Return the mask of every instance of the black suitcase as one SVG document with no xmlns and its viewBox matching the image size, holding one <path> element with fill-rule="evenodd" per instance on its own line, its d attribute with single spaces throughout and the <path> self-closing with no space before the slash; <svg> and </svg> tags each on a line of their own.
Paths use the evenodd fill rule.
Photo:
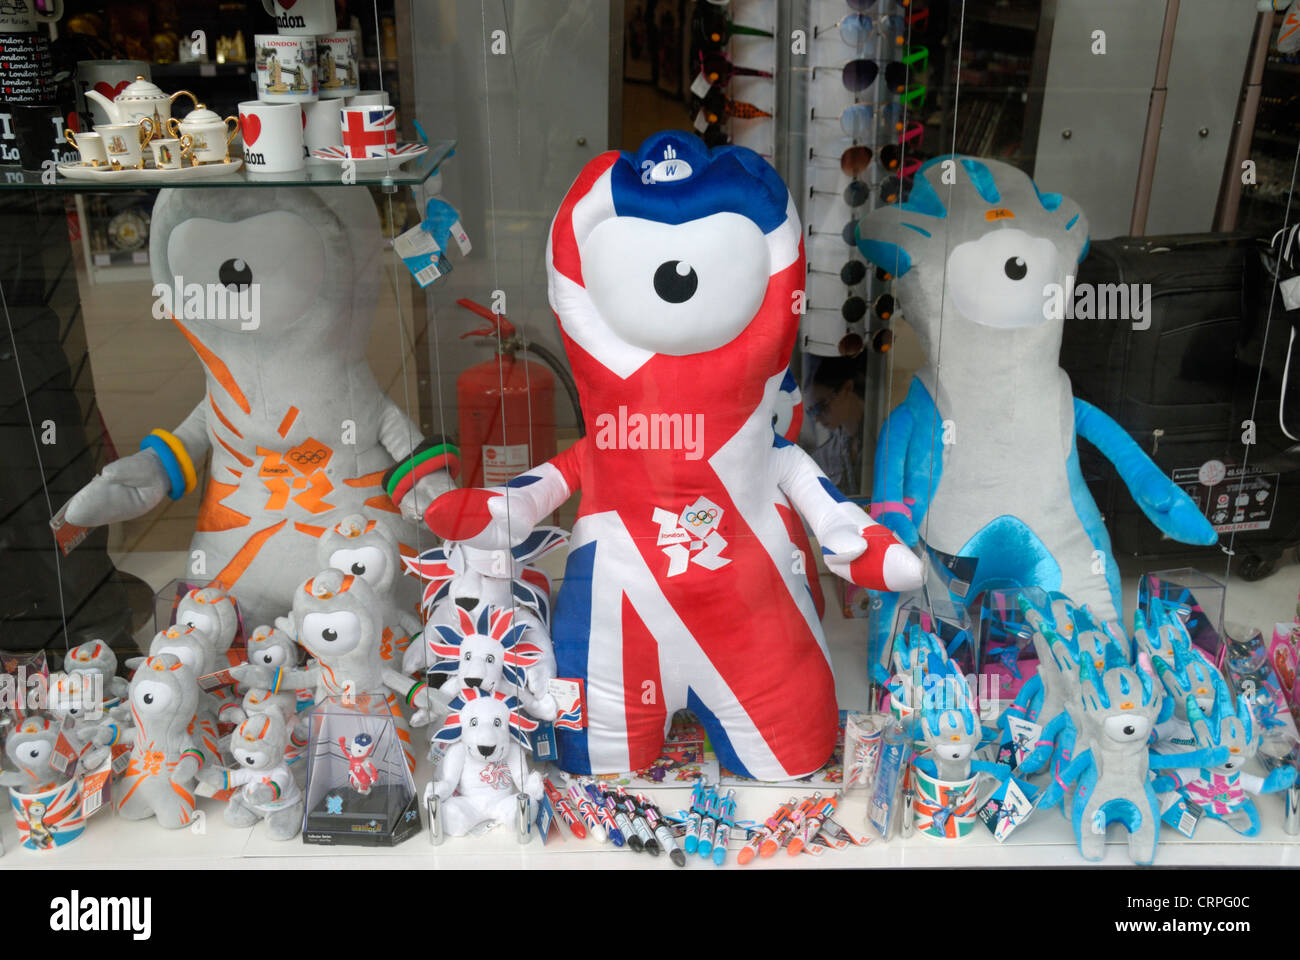
<svg viewBox="0 0 1300 960">
<path fill-rule="evenodd" d="M 1214 571 L 1230 547 L 1234 572 L 1248 580 L 1267 575 L 1285 550 L 1300 541 L 1300 455 L 1300 447 L 1283 432 L 1279 417 L 1300 425 L 1300 410 L 1280 404 L 1293 322 L 1277 297 L 1269 320 L 1269 303 L 1274 284 L 1261 259 L 1268 242 L 1245 234 L 1199 234 L 1097 240 L 1079 270 L 1078 284 L 1149 284 L 1150 300 L 1142 330 L 1130 318 L 1067 319 L 1060 359 L 1077 395 L 1112 416 L 1193 499 L 1220 532 L 1219 546 L 1196 548 L 1167 539 L 1145 518 L 1111 464 L 1085 442 L 1079 444 L 1083 473 L 1106 522 L 1117 557 L 1169 560 L 1176 557 Z M 1248 446 L 1242 440 L 1253 420 L 1255 442 Z"/>
</svg>

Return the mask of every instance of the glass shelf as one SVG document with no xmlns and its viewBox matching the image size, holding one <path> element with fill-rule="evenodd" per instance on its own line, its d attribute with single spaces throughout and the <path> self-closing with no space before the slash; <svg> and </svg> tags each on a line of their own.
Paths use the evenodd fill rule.
<svg viewBox="0 0 1300 960">
<path fill-rule="evenodd" d="M 0 166 L 0 189 L 27 189 L 70 192 L 92 192 L 158 189 L 172 187 L 196 188 L 309 186 L 313 187 L 348 186 L 419 185 L 434 174 L 445 160 L 454 155 L 456 140 L 438 140 L 429 142 L 429 150 L 424 156 L 399 168 L 357 171 L 355 181 L 344 184 L 340 164 L 328 161 L 309 160 L 303 169 L 283 174 L 251 174 L 245 169 L 232 174 L 200 179 L 177 179 L 161 176 L 144 179 L 134 178 L 118 179 L 107 176 L 94 180 L 71 180 L 59 175 L 54 183 L 42 183 L 42 174 L 13 167 Z"/>
</svg>

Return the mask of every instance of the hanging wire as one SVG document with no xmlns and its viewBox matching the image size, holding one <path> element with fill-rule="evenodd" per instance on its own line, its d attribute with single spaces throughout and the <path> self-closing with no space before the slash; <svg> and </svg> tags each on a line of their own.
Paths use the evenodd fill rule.
<svg viewBox="0 0 1300 960">
<path fill-rule="evenodd" d="M 928 543 L 929 527 L 933 512 L 929 500 L 934 494 L 934 447 L 936 430 L 942 428 L 937 413 L 940 399 L 937 395 L 933 398 L 937 414 L 931 421 L 929 471 L 927 481 L 927 501 L 926 514 L 922 522 L 924 529 L 919 531 L 922 542 L 927 546 L 922 555 L 924 583 L 923 594 L 932 621 L 936 617 L 929 585 L 932 560 Z M 945 319 L 946 296 L 941 295 L 946 288 L 948 259 L 950 251 L 951 231 L 944 231 L 945 246 L 940 288 L 939 323 L 934 348 L 935 390 L 938 394 L 939 373 L 942 367 L 942 344 Z M 949 153 L 955 155 L 959 112 L 961 76 L 961 58 L 964 45 L 964 26 L 966 2 L 962 0 L 959 18 L 959 33 L 954 62 L 955 71 L 952 129 L 952 146 Z M 956 177 L 948 184 L 947 205 L 951 210 L 951 199 Z M 904 126 L 907 121 L 907 105 L 904 109 Z"/>
<path fill-rule="evenodd" d="M 500 261 L 497 242 L 497 213 L 493 155 L 492 98 L 489 93 L 484 100 L 487 158 L 488 204 L 488 220 L 490 224 L 493 291 L 500 291 Z M 507 574 L 511 581 L 509 594 L 513 620 L 518 620 L 519 606 L 513 587 L 514 573 L 514 558 L 512 550 L 513 527 L 511 513 L 511 487 L 505 486 L 504 494 L 505 500 L 507 536 L 504 549 Z M 500 11 L 507 41 L 507 57 L 516 99 L 515 116 L 518 149 L 519 113 L 519 86 L 513 45 L 514 41 L 513 29 L 505 1 L 500 0 Z M 507 436 L 504 372 L 501 326 L 499 322 L 494 324 L 497 342 L 496 357 L 500 398 L 501 434 L 504 447 Z M 487 48 L 486 43 L 489 36 L 485 3 L 480 7 L 483 45 L 484 92 L 490 91 Z M 530 420 L 529 447 L 531 464 L 531 424 Z"/>
<path fill-rule="evenodd" d="M 402 393 L 404 403 L 408 445 L 407 462 L 414 470 L 414 455 L 423 432 L 411 416 L 411 393 L 407 360 L 408 337 L 402 307 L 400 276 L 398 265 L 400 259 L 394 247 L 389 263 L 394 301 L 394 320 L 397 333 L 401 363 Z M 420 515 L 413 524 L 415 528 L 415 549 L 417 558 L 423 551 L 423 537 L 424 527 L 423 512 L 429 505 L 420 503 L 417 484 L 413 484 L 407 496 L 416 498 L 414 502 Z M 378 0 L 374 1 L 373 9 L 378 47 L 378 69 L 380 91 L 384 90 L 384 68 L 382 52 L 382 36 L 380 32 Z M 398 227 L 393 200 L 395 189 L 385 192 L 388 214 L 389 229 L 395 234 Z M 415 348 L 415 338 L 412 331 L 409 342 L 412 355 Z M 408 639 L 408 643 L 421 642 L 419 635 Z M 388 237 L 390 245 L 395 237 Z M 419 404 L 417 399 L 416 408 L 417 417 Z M 399 555 L 399 570 L 401 565 L 401 559 Z"/>
</svg>

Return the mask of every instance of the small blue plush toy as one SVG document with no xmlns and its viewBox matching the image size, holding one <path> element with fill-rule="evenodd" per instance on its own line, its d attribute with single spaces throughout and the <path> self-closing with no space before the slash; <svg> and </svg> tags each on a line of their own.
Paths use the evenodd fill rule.
<svg viewBox="0 0 1300 960">
<path fill-rule="evenodd" d="M 1265 778 L 1243 771 L 1244 765 L 1255 756 L 1262 742 L 1262 734 L 1246 696 L 1239 697 L 1234 714 L 1226 690 L 1216 700 L 1212 715 L 1207 719 L 1195 695 L 1189 693 L 1185 699 L 1185 709 L 1196 744 L 1203 750 L 1217 748 L 1226 751 L 1227 756 L 1219 765 L 1206 768 L 1183 764 L 1191 754 L 1172 754 L 1171 758 L 1182 762 L 1178 768 L 1169 770 L 1155 780 L 1154 787 L 1159 793 L 1174 790 L 1199 806 L 1205 815 L 1222 821 L 1244 836 L 1255 836 L 1261 828 L 1258 813 L 1250 794 L 1260 795 L 1285 790 L 1296 782 L 1297 772 L 1295 766 L 1278 766 Z"/>
</svg>

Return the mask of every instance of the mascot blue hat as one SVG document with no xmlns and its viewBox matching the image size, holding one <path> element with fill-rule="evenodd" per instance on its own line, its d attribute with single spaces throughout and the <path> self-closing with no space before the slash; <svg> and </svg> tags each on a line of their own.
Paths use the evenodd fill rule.
<svg viewBox="0 0 1300 960">
<path fill-rule="evenodd" d="M 753 221 L 767 234 L 786 221 L 788 191 L 775 170 L 752 149 L 727 145 L 710 150 L 698 137 L 684 131 L 664 131 L 649 137 L 635 154 L 624 152 L 611 170 L 611 188 L 616 214 L 677 225 L 720 212 L 736 213 Z"/>
</svg>

